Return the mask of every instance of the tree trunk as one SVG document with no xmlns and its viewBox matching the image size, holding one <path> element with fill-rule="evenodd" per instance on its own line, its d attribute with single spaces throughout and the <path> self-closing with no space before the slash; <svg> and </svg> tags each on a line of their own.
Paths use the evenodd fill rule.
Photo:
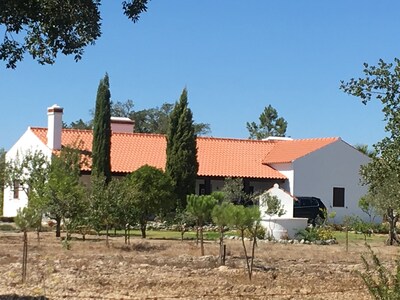
<svg viewBox="0 0 400 300">
<path fill-rule="evenodd" d="M 220 244 L 219 257 L 220 265 L 225 265 L 225 258 L 224 260 L 225 254 L 224 248 L 223 233 L 223 226 L 221 226 L 220 229 Z"/>
<path fill-rule="evenodd" d="M 25 283 L 26 281 L 27 269 L 27 265 L 28 247 L 28 241 L 27 232 L 28 231 L 24 230 L 23 235 L 23 251 L 22 268 L 22 283 Z"/>
<path fill-rule="evenodd" d="M 109 226 L 107 223 L 106 228 L 106 246 L 109 247 L 109 241 L 108 237 L 109 233 Z"/>
<path fill-rule="evenodd" d="M 394 211 L 392 208 L 388 208 L 387 211 L 387 218 L 389 225 L 389 235 L 387 243 L 388 245 L 392 245 L 396 242 L 398 244 L 400 244 L 400 242 L 397 236 L 396 229 L 396 225 L 398 220 L 398 216 L 396 215 L 395 217 Z"/>
<path fill-rule="evenodd" d="M 56 237 L 59 238 L 61 237 L 61 218 L 58 217 L 54 220 L 56 220 Z"/>
<path fill-rule="evenodd" d="M 244 240 L 244 230 L 241 230 L 241 236 L 242 244 L 244 251 L 246 263 L 247 268 L 248 272 L 249 280 L 251 280 L 250 266 L 249 261 L 248 254 L 247 256 L 247 251 Z"/>
<path fill-rule="evenodd" d="M 140 225 L 141 232 L 141 236 L 142 238 L 146 238 L 146 224 L 147 226 L 146 222 L 141 222 Z"/>
<path fill-rule="evenodd" d="M 203 226 L 200 226 L 200 244 L 201 252 L 201 256 L 204 256 L 204 250 L 203 235 Z"/>
<path fill-rule="evenodd" d="M 258 226 L 256 226 L 254 231 L 252 245 L 252 252 L 250 265 L 249 278 L 251 282 L 253 269 L 254 264 L 255 250 L 256 245 L 257 247 L 257 236 Z"/>
</svg>

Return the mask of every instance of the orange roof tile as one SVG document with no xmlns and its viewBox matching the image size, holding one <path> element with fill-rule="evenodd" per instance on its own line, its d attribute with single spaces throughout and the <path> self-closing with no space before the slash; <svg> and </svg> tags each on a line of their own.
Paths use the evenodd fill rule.
<svg viewBox="0 0 400 300">
<path fill-rule="evenodd" d="M 337 136 L 333 138 L 320 138 L 308 139 L 288 140 L 276 141 L 275 145 L 268 154 L 264 157 L 263 162 L 264 164 L 281 163 L 287 163 L 292 162 L 297 159 L 301 157 L 305 156 L 327 145 L 340 140 Z"/>
<path fill-rule="evenodd" d="M 262 178 L 287 179 L 284 175 L 267 165 L 263 164 L 262 160 L 266 153 L 270 152 L 276 143 L 275 141 L 263 141 L 236 139 L 213 138 L 199 137 L 197 141 L 199 167 L 198 176 L 205 176 Z M 145 164 L 164 169 L 166 161 L 166 140 L 165 135 L 133 133 L 117 133 L 113 132 L 111 140 L 111 162 L 112 172 L 130 173 Z M 91 152 L 92 142 L 92 130 L 87 130 L 63 129 L 62 136 L 62 145 L 76 145 L 80 140 L 83 145 L 83 149 Z M 43 143 L 47 143 L 47 128 L 30 128 L 40 138 Z M 84 167 L 83 170 L 90 171 L 90 167 Z"/>
</svg>

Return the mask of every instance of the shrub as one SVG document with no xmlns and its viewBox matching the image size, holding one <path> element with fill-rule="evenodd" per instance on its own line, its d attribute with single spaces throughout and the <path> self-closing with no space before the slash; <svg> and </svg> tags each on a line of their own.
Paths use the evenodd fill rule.
<svg viewBox="0 0 400 300">
<path fill-rule="evenodd" d="M 265 239 L 265 235 L 266 235 L 265 229 L 261 226 L 260 225 L 257 229 L 256 235 L 257 239 Z M 244 232 L 244 236 L 247 238 L 252 238 L 252 234 L 247 228 Z M 238 234 L 239 235 L 240 235 L 239 231 Z"/>
<path fill-rule="evenodd" d="M 303 229 L 296 233 L 296 238 L 301 239 L 312 242 L 319 240 L 327 240 L 334 239 L 334 237 L 333 232 L 331 228 L 326 226 L 322 226 L 320 227 L 309 227 L 305 229 Z"/>
<path fill-rule="evenodd" d="M 300 230 L 295 234 L 296 238 L 301 239 L 312 242 L 317 240 L 319 239 L 317 227 L 308 227 L 308 228 Z"/>
<path fill-rule="evenodd" d="M 365 271 L 363 272 L 358 272 L 359 276 L 361 277 L 374 299 L 382 299 L 389 300 L 400 299 L 400 260 L 396 260 L 396 269 L 394 274 L 384 266 L 382 264 L 379 259 L 376 255 L 372 250 L 370 246 L 366 244 L 369 251 L 370 259 L 370 263 L 364 255 L 361 256 L 364 265 Z"/>
</svg>

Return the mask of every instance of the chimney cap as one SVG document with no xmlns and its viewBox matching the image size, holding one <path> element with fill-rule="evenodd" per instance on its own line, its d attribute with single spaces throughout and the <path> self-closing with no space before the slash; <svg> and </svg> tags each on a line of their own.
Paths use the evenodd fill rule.
<svg viewBox="0 0 400 300">
<path fill-rule="evenodd" d="M 48 113 L 63 112 L 63 108 L 56 104 L 53 105 L 47 109 L 48 111 Z"/>
</svg>

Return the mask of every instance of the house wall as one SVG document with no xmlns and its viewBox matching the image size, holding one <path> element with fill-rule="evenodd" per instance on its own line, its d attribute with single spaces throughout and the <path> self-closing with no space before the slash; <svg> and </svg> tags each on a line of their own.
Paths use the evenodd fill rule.
<svg viewBox="0 0 400 300">
<path fill-rule="evenodd" d="M 28 128 L 28 129 L 6 154 L 6 160 L 9 161 L 14 160 L 18 157 L 20 159 L 29 151 L 33 152 L 37 150 L 42 151 L 50 160 L 51 154 L 50 149 L 40 141 L 38 137 Z M 12 187 L 6 186 L 4 190 L 3 205 L 3 216 L 9 217 L 13 217 L 17 215 L 17 210 L 24 207 L 28 204 L 28 200 L 27 196 L 20 187 L 19 193 L 19 197 L 16 199 L 14 199 L 14 192 Z"/>
<path fill-rule="evenodd" d="M 369 158 L 342 140 L 340 140 L 296 160 L 293 164 L 294 173 L 293 182 L 293 194 L 296 196 L 314 196 L 320 198 L 328 209 L 328 212 L 335 211 L 337 216 L 332 220 L 336 223 L 342 223 L 343 217 L 356 214 L 368 222 L 368 217 L 358 206 L 358 201 L 367 191 L 367 187 L 360 184 L 360 176 L 359 174 L 360 166 L 369 163 Z M 345 200 L 344 207 L 333 207 L 333 187 L 340 187 L 345 189 Z"/>
<path fill-rule="evenodd" d="M 288 178 L 284 181 L 286 182 L 280 183 L 280 187 L 291 194 L 293 194 L 293 189 L 294 175 L 293 164 L 291 163 L 284 163 L 280 164 L 271 164 L 270 166 L 277 170 Z"/>
</svg>

